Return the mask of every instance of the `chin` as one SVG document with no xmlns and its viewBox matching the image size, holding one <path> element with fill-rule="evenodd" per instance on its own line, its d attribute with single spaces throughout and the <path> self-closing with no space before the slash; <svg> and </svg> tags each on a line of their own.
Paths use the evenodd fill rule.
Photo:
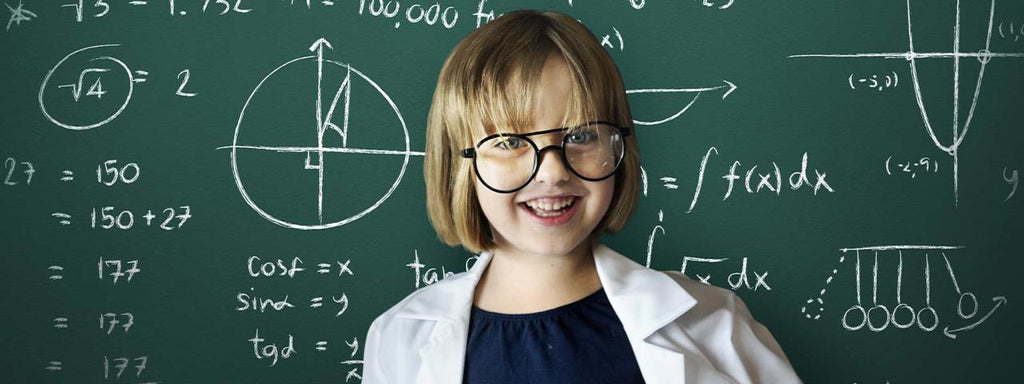
<svg viewBox="0 0 1024 384">
<path fill-rule="evenodd" d="M 588 244 L 588 240 L 585 238 L 575 242 L 558 241 L 556 240 L 548 242 L 541 240 L 535 242 L 529 246 L 523 247 L 526 251 L 537 254 L 557 256 L 565 255 L 571 253 L 579 247 Z"/>
</svg>

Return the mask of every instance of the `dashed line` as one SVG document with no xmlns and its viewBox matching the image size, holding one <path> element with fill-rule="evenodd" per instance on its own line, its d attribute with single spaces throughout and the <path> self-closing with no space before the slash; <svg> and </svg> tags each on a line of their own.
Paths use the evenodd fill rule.
<svg viewBox="0 0 1024 384">
<path fill-rule="evenodd" d="M 823 298 L 826 293 L 828 286 L 833 280 L 838 271 L 838 268 L 834 268 L 831 273 L 825 281 L 825 288 L 820 289 L 818 298 L 810 298 L 806 300 L 805 304 L 811 304 L 815 302 L 819 303 L 818 313 L 813 315 L 809 313 L 807 309 L 808 305 L 804 305 L 801 309 L 801 314 L 802 312 L 807 319 L 819 320 L 824 309 L 824 305 Z M 845 255 L 840 255 L 839 260 L 839 266 L 845 261 Z"/>
</svg>

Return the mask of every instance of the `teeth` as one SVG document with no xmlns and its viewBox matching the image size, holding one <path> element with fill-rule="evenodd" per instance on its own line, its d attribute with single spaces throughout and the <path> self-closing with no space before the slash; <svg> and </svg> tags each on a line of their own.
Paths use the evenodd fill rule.
<svg viewBox="0 0 1024 384">
<path fill-rule="evenodd" d="M 550 211 L 559 210 L 571 204 L 576 198 L 571 196 L 559 199 L 544 198 L 527 201 L 526 205 L 536 210 Z"/>
</svg>

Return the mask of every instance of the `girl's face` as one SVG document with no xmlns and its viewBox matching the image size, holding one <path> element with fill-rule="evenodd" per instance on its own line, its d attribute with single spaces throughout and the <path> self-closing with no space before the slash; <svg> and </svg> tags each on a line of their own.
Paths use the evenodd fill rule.
<svg viewBox="0 0 1024 384">
<path fill-rule="evenodd" d="M 596 182 L 582 180 L 566 168 L 557 150 L 548 150 L 541 154 L 538 170 L 533 180 L 525 187 L 514 193 L 500 193 L 492 191 L 477 180 L 475 188 L 481 207 L 490 224 L 498 250 L 539 255 L 565 255 L 589 246 L 588 238 L 608 210 L 614 191 L 614 177 Z M 561 119 L 565 112 L 571 89 L 571 77 L 565 62 L 559 55 L 553 54 L 547 58 L 541 75 L 538 106 L 535 112 L 532 132 L 560 127 Z M 562 138 L 560 133 L 529 136 L 539 148 L 560 144 Z M 570 204 L 567 208 L 557 209 L 566 203 Z M 555 212 L 562 212 L 552 216 L 546 216 Z"/>
</svg>

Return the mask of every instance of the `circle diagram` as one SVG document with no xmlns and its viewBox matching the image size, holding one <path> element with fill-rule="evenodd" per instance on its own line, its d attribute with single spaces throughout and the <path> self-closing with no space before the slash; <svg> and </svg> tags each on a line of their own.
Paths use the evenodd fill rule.
<svg viewBox="0 0 1024 384">
<path fill-rule="evenodd" d="M 324 49 L 331 45 L 321 38 L 310 49 L 318 54 L 293 59 L 277 67 L 261 80 L 249 96 L 239 115 L 231 147 L 231 166 L 235 183 L 245 202 L 262 217 L 280 226 L 303 230 L 328 229 L 355 221 L 377 208 L 394 192 L 404 175 L 410 155 L 423 155 L 409 151 L 409 134 L 401 112 L 387 93 L 372 79 L 346 63 L 323 58 Z"/>
</svg>

